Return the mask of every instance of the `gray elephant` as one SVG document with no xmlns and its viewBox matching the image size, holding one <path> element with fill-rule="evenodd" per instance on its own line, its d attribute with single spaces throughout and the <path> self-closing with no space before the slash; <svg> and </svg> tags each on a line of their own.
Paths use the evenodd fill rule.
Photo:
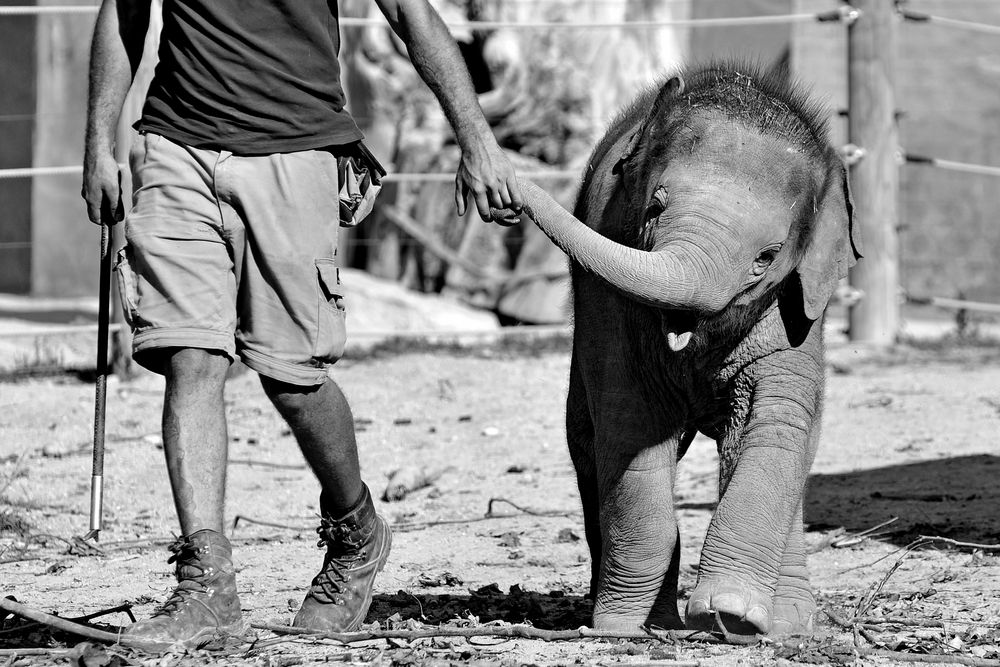
<svg viewBox="0 0 1000 667">
<path fill-rule="evenodd" d="M 592 561 L 593 625 L 598 628 L 684 627 L 677 608 L 679 537 L 672 499 L 676 465 L 698 431 L 716 440 L 720 456 L 720 499 L 703 546 L 697 584 L 686 605 L 687 628 L 719 628 L 740 635 L 807 631 L 816 608 L 808 579 L 801 512 L 805 480 L 817 447 L 824 380 L 822 316 L 839 280 L 860 256 L 844 166 L 829 142 L 822 111 L 779 75 L 744 64 L 718 63 L 686 71 L 640 96 L 618 116 L 590 159 L 573 216 L 530 182 L 522 181 L 526 212 L 572 259 L 575 325 L 566 418 L 568 442 L 578 479 Z"/>
</svg>

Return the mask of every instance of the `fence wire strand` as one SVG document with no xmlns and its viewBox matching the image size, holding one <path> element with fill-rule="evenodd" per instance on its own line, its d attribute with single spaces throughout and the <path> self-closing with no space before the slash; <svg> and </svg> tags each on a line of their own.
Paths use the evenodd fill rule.
<svg viewBox="0 0 1000 667">
<path fill-rule="evenodd" d="M 901 8 L 898 11 L 903 18 L 911 22 L 935 24 L 953 28 L 995 35 L 1000 35 L 1000 25 L 988 24 L 979 22 L 955 19 Z"/>
<path fill-rule="evenodd" d="M 930 166 L 942 169 L 982 175 L 1000 176 L 1000 167 L 959 162 L 917 155 L 911 154 L 904 154 L 905 161 L 910 164 L 918 164 Z"/>
<path fill-rule="evenodd" d="M 674 27 L 748 26 L 836 20 L 841 12 L 782 14 L 759 16 L 656 20 L 652 21 L 563 22 L 553 21 L 449 21 L 445 23 L 451 28 L 475 30 L 505 29 L 524 30 L 549 29 L 608 29 L 612 28 L 651 29 Z M 19 16 L 97 13 L 98 6 L 22 6 L 0 7 L 0 16 Z M 383 19 L 375 18 L 340 17 L 338 24 L 343 27 L 389 27 Z"/>
</svg>

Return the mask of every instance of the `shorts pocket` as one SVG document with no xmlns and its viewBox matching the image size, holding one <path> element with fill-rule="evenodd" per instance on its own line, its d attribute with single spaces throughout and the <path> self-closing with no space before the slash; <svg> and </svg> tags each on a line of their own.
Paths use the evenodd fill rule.
<svg viewBox="0 0 1000 667">
<path fill-rule="evenodd" d="M 134 329 L 137 318 L 135 278 L 129 259 L 129 248 L 127 244 L 118 251 L 114 268 L 119 297 L 126 322 Z"/>
<path fill-rule="evenodd" d="M 339 359 L 343 354 L 346 343 L 346 314 L 343 296 L 343 291 L 339 276 L 339 270 L 334 259 L 330 258 L 315 259 L 319 289 L 319 301 L 317 334 L 313 354 L 315 361 L 331 363 Z"/>
</svg>

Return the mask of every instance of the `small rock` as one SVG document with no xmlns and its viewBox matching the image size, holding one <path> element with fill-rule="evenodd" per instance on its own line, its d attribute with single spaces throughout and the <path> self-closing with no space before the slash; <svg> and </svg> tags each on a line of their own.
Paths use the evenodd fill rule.
<svg viewBox="0 0 1000 667">
<path fill-rule="evenodd" d="M 488 426 L 482 430 L 481 434 L 486 437 L 494 437 L 499 436 L 500 432 L 499 428 L 492 426 Z"/>
<path fill-rule="evenodd" d="M 506 547 L 516 547 L 521 545 L 519 536 L 516 532 L 510 531 L 511 532 L 506 532 L 500 535 L 499 545 Z"/>
<path fill-rule="evenodd" d="M 580 537 L 569 528 L 564 528 L 559 531 L 556 538 L 557 543 L 570 543 L 579 541 Z"/>
</svg>

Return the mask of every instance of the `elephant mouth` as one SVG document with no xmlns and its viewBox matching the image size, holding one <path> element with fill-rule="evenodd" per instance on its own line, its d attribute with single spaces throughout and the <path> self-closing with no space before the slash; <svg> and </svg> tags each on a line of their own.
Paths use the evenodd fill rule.
<svg viewBox="0 0 1000 667">
<path fill-rule="evenodd" d="M 675 353 L 683 350 L 690 342 L 698 323 L 698 318 L 693 312 L 669 309 L 662 312 L 662 328 L 665 335 L 668 347 Z"/>
</svg>

